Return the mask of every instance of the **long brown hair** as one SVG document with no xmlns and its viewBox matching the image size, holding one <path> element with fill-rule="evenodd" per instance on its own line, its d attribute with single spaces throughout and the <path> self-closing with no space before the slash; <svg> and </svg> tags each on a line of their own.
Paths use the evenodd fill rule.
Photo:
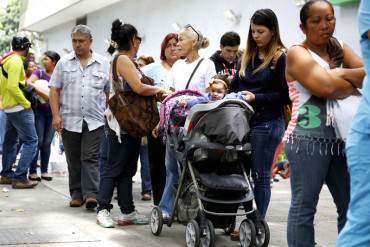
<svg viewBox="0 0 370 247">
<path fill-rule="evenodd" d="M 266 53 L 263 63 L 261 65 L 254 69 L 252 73 L 254 74 L 268 67 L 271 62 L 277 60 L 280 56 L 286 49 L 281 40 L 280 35 L 279 27 L 277 18 L 274 12 L 270 9 L 261 9 L 256 11 L 253 15 L 250 22 L 256 25 L 261 25 L 266 27 L 275 33 L 267 46 Z M 242 56 L 241 66 L 239 74 L 241 77 L 245 77 L 245 70 L 250 63 L 254 64 L 254 60 L 258 54 L 258 49 L 257 45 L 252 36 L 251 26 L 250 24 L 247 43 L 246 48 Z"/>
</svg>

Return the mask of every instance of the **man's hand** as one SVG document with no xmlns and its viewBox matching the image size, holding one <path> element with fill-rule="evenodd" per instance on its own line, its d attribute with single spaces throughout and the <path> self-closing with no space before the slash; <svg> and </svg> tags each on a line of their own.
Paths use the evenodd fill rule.
<svg viewBox="0 0 370 247">
<path fill-rule="evenodd" d="M 159 134 L 159 122 L 154 129 L 152 131 L 152 135 L 154 138 L 158 138 Z"/>
<path fill-rule="evenodd" d="M 55 115 L 57 116 L 53 116 L 53 118 L 52 125 L 54 129 L 56 132 L 60 132 L 62 130 L 63 126 L 63 122 L 60 116 L 61 115 Z"/>
</svg>

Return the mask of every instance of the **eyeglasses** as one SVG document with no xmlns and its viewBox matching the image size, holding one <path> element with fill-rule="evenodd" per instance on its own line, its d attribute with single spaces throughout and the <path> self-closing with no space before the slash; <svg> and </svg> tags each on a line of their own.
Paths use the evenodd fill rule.
<svg viewBox="0 0 370 247">
<path fill-rule="evenodd" d="M 197 30 L 196 32 L 196 29 L 190 24 L 188 24 L 184 26 L 185 29 L 189 28 L 193 30 L 197 35 L 197 40 L 198 42 L 200 38 L 200 34 L 199 34 Z"/>
</svg>

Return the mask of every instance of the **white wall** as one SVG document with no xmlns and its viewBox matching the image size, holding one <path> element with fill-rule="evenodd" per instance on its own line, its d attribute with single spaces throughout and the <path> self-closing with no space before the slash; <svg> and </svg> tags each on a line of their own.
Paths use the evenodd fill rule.
<svg viewBox="0 0 370 247">
<path fill-rule="evenodd" d="M 271 8 L 277 15 L 279 21 L 282 39 L 287 47 L 302 41 L 304 37 L 299 28 L 299 7 L 295 6 L 292 0 L 206 0 L 199 1 L 195 0 L 182 1 L 178 0 L 125 0 L 89 14 L 87 18 L 88 25 L 94 30 L 94 50 L 104 55 L 108 55 L 105 51 L 108 45 L 104 40 L 109 40 L 111 24 L 114 19 L 119 18 L 126 22 L 133 24 L 145 38 L 140 49 L 139 54 L 151 55 L 158 59 L 160 50 L 160 44 L 166 33 L 175 31 L 170 24 L 177 22 L 183 25 L 190 23 L 203 32 L 211 41 L 209 48 L 202 50 L 201 54 L 208 56 L 218 49 L 220 36 L 225 32 L 232 30 L 241 34 L 242 42 L 241 46 L 244 48 L 248 32 L 250 18 L 255 10 L 262 8 Z M 348 7 L 336 7 L 337 27 L 335 33 L 336 37 L 343 40 L 359 54 L 359 37 L 357 29 L 357 5 Z M 74 24 L 72 21 L 47 31 L 43 33 L 47 39 L 47 48 L 61 52 L 64 48 L 71 49 L 70 32 Z M 242 15 L 240 23 L 236 25 L 226 20 L 223 14 L 224 10 L 230 8 L 236 13 Z"/>
</svg>

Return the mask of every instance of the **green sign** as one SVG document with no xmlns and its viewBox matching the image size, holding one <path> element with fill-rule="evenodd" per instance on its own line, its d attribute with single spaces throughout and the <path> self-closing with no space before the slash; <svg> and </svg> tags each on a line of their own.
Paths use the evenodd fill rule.
<svg viewBox="0 0 370 247">
<path fill-rule="evenodd" d="M 357 4 L 361 1 L 359 0 L 331 0 L 330 2 L 334 5 L 340 5 L 340 6 L 352 4 Z"/>
</svg>

